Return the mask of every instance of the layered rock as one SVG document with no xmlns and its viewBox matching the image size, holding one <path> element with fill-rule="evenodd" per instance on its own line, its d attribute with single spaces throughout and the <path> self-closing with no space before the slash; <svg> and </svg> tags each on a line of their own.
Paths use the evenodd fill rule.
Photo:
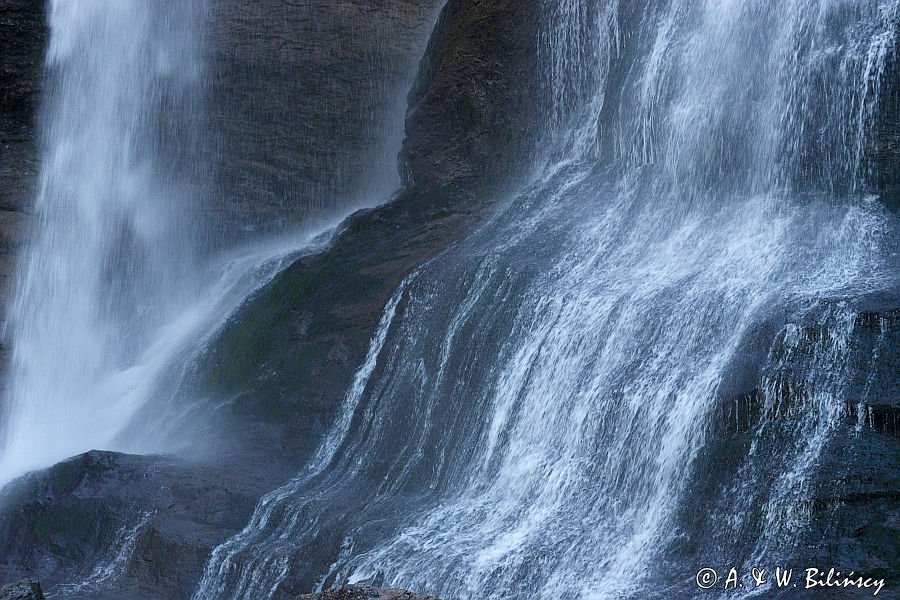
<svg viewBox="0 0 900 600">
<path fill-rule="evenodd" d="M 316 215 L 334 214 L 336 208 L 376 204 L 399 186 L 395 165 L 403 128 L 404 98 L 443 0 L 266 0 L 262 2 L 219 0 L 212 3 L 207 63 L 209 128 L 212 133 L 210 161 L 217 189 L 209 205 L 221 227 L 234 232 L 277 229 Z"/>
<path fill-rule="evenodd" d="M 89 452 L 23 478 L 6 487 L 0 514 L 0 575 L 10 579 L 28 574 L 38 575 L 48 588 L 66 592 L 69 597 L 105 598 L 112 597 L 180 598 L 189 596 L 212 547 L 244 525 L 255 504 L 259 489 L 276 485 L 276 481 L 255 479 L 252 474 L 232 471 L 229 467 L 191 464 L 165 457 L 133 456 L 108 452 Z"/>
<path fill-rule="evenodd" d="M 900 525 L 897 508 L 900 497 L 900 388 L 900 311 L 897 297 L 864 298 L 849 338 L 848 372 L 855 373 L 838 398 L 828 398 L 828 391 L 808 390 L 804 378 L 816 351 L 815 346 L 828 337 L 820 322 L 811 322 L 798 332 L 798 344 L 787 361 L 764 382 L 759 373 L 751 373 L 743 362 L 735 368 L 745 373 L 740 384 L 751 389 L 724 395 L 710 424 L 705 444 L 697 460 L 696 474 L 679 517 L 684 534 L 670 551 L 674 565 L 688 557 L 696 564 L 739 563 L 753 555 L 762 530 L 779 525 L 767 522 L 770 501 L 785 484 L 775 478 L 791 466 L 789 446 L 781 446 L 805 420 L 815 420 L 818 402 L 842 402 L 814 466 L 792 482 L 790 491 L 797 491 L 798 504 L 779 507 L 793 515 L 778 514 L 775 518 L 793 524 L 794 531 L 780 531 L 782 539 L 773 540 L 765 560 L 779 560 L 781 564 L 811 566 L 826 565 L 875 577 L 889 577 L 900 568 Z M 731 493 L 749 495 L 755 500 L 739 515 L 722 514 Z M 749 344 L 771 345 L 781 323 L 763 325 Z M 739 537 L 721 523 L 740 516 Z M 764 362 L 754 348 L 746 348 L 755 364 Z M 710 549 L 724 546 L 730 554 L 724 557 L 712 554 Z M 744 473 L 751 455 L 753 479 Z M 758 483 L 751 488 L 740 485 L 747 479 Z M 774 353 L 782 352 L 776 341 Z"/>
</svg>

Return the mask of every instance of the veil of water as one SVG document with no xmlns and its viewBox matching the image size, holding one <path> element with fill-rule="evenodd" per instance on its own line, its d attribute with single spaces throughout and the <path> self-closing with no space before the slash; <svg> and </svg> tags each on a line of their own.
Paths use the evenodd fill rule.
<svg viewBox="0 0 900 600">
<path fill-rule="evenodd" d="M 8 328 L 13 350 L 0 481 L 93 447 L 107 445 L 139 401 L 134 376 L 137 370 L 154 368 L 152 356 L 139 361 L 136 348 L 144 348 L 191 294 L 192 248 L 187 235 L 195 199 L 188 192 L 190 173 L 175 174 L 168 166 L 196 140 L 188 115 L 198 107 L 200 66 L 197 46 L 198 4 L 186 2 L 143 3 L 70 0 L 49 3 L 51 38 L 47 59 L 49 93 L 43 126 L 43 160 L 36 209 L 39 220 L 35 240 L 22 261 Z M 165 110 L 173 117 L 169 123 L 160 119 Z"/>
<path fill-rule="evenodd" d="M 859 298 L 876 293 L 897 293 L 896 219 L 866 192 L 864 153 L 886 55 L 893 46 L 900 6 L 896 0 L 845 0 L 609 2 L 554 0 L 544 6 L 546 29 L 540 44 L 553 106 L 547 126 L 555 151 L 533 183 L 466 240 L 409 277 L 391 300 L 333 430 L 306 471 L 263 498 L 246 529 L 214 551 L 194 598 L 262 598 L 336 580 L 385 582 L 451 598 L 671 598 L 673 581 L 684 596 L 694 573 L 669 552 L 691 534 L 680 517 L 690 502 L 704 502 L 726 522 L 706 552 L 739 563 L 788 554 L 810 518 L 805 506 L 811 471 L 840 418 L 852 376 L 848 360 Z M 746 378 L 759 393 L 762 412 L 735 485 L 712 499 L 690 496 L 716 409 Z M 755 370 L 746 367 L 754 346 L 759 354 Z"/>
<path fill-rule="evenodd" d="M 42 122 L 42 165 L 37 200 L 35 238 L 21 259 L 6 333 L 12 348 L 9 384 L 0 421 L 0 485 L 25 472 L 91 449 L 158 452 L 176 449 L 150 420 L 129 429 L 129 424 L 151 400 L 166 393 L 164 387 L 227 319 L 248 295 L 269 280 L 311 236 L 297 234 L 246 247 L 222 257 L 206 257 L 199 195 L 207 184 L 201 153 L 204 94 L 200 45 L 206 20 L 204 2 L 185 0 L 154 1 L 54 0 L 49 3 L 50 39 L 46 63 L 48 87 Z M 168 409 L 190 412 L 190 400 L 184 398 Z M 322 229 L 334 226 L 321 219 Z"/>
</svg>

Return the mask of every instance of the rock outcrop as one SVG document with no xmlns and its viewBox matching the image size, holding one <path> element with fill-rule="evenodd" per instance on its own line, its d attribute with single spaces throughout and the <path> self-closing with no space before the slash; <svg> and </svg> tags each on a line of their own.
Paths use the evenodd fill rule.
<svg viewBox="0 0 900 600">
<path fill-rule="evenodd" d="M 374 205 L 399 187 L 395 158 L 403 135 L 405 97 L 443 0 L 265 0 L 261 2 L 219 0 L 212 2 L 207 65 L 211 164 L 216 191 L 208 208 L 219 225 L 234 235 L 245 235 L 248 230 L 274 230 L 315 215 L 333 214 L 335 207 Z"/>
<path fill-rule="evenodd" d="M 250 473 L 234 472 L 227 466 L 198 465 L 163 457 L 137 456 L 97 451 L 78 456 L 15 481 L 6 488 L 0 512 L 0 573 L 5 579 L 37 574 L 50 591 L 59 583 L 67 585 L 70 592 L 83 588 L 87 597 L 176 598 L 189 596 L 212 547 L 244 526 L 262 488 L 278 485 L 276 481 L 259 481 Z M 111 590 L 102 585 L 115 582 Z"/>
<path fill-rule="evenodd" d="M 537 60 L 540 36 L 541 3 L 517 0 L 497 0 L 489 2 L 449 0 L 428 46 L 418 78 L 410 93 L 406 135 L 401 156 L 401 172 L 407 186 L 478 185 L 497 186 L 517 180 L 528 166 L 540 139 L 541 112 L 544 107 L 544 95 L 540 93 L 540 70 Z"/>
<path fill-rule="evenodd" d="M 900 30 L 896 35 L 893 51 L 888 58 L 882 81 L 881 96 L 875 118 L 873 143 L 870 156 L 870 164 L 876 191 L 887 205 L 900 213 L 900 137 Z"/>
<path fill-rule="evenodd" d="M 22 581 L 0 587 L 0 600 L 44 600 L 45 597 L 38 582 L 30 580 L 22 580 Z"/>
</svg>

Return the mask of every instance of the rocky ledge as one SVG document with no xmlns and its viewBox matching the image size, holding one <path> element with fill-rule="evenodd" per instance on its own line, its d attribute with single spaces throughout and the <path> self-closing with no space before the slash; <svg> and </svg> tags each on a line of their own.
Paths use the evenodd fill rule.
<svg viewBox="0 0 900 600">
<path fill-rule="evenodd" d="M 302 595 L 300 600 L 439 600 L 432 596 L 422 595 L 401 589 L 389 588 L 377 588 L 368 586 L 350 585 L 345 585 L 318 593 Z"/>
<path fill-rule="evenodd" d="M 18 582 L 0 587 L 0 600 L 44 600 L 45 597 L 38 582 L 31 580 L 23 580 Z"/>
</svg>

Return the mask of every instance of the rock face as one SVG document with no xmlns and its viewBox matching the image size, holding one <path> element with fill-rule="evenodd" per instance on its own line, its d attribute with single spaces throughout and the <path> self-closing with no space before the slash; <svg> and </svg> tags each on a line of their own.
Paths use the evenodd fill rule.
<svg viewBox="0 0 900 600">
<path fill-rule="evenodd" d="M 9 578 L 36 573 L 48 587 L 63 583 L 68 596 L 93 598 L 114 597 L 187 598 L 210 551 L 225 535 L 236 532 L 246 523 L 260 489 L 276 482 L 255 480 L 252 473 L 236 473 L 225 466 L 192 465 L 166 458 L 135 456 L 104 452 L 89 452 L 18 480 L 6 488 L 0 518 L 0 574 Z M 108 589 L 103 584 L 115 582 L 115 587 Z"/>
<path fill-rule="evenodd" d="M 845 404 L 808 480 L 793 484 L 808 487 L 809 497 L 791 508 L 799 522 L 790 555 L 778 557 L 786 564 L 809 566 L 829 565 L 888 580 L 900 569 L 900 523 L 897 504 L 900 499 L 900 393 L 897 375 L 900 371 L 900 308 L 900 298 L 871 298 L 854 322 L 848 361 L 858 375 L 841 399 Z M 783 470 L 788 448 L 779 447 L 777 439 L 758 435 L 766 421 L 769 427 L 790 429 L 796 422 L 808 418 L 809 392 L 803 388 L 802 350 L 795 355 L 802 358 L 781 371 L 770 388 L 770 406 L 763 406 L 767 398 L 759 387 L 722 399 L 717 418 L 713 418 L 680 519 L 687 536 L 670 551 L 674 565 L 688 557 L 695 564 L 731 564 L 753 555 L 760 530 L 766 528 L 766 506 L 776 485 L 775 474 Z M 752 490 L 757 502 L 741 515 L 745 524 L 737 540 L 728 541 L 729 556 L 710 555 L 710 548 L 722 547 L 722 522 L 731 516 L 719 513 L 715 499 L 726 497 L 741 480 L 740 474 L 752 447 L 762 486 Z M 801 332 L 801 348 L 809 348 L 824 335 L 819 327 L 812 323 Z M 779 594 L 772 590 L 772 597 L 793 598 L 795 589 Z M 771 556 L 782 550 L 776 547 L 767 551 Z"/>
<path fill-rule="evenodd" d="M 449 1 L 434 34 L 414 92 L 410 96 L 411 108 L 406 121 L 407 140 L 403 155 L 412 184 L 386 205 L 352 215 L 343 225 L 334 243 L 325 252 L 300 259 L 243 308 L 216 342 L 199 371 L 208 377 L 200 387 L 211 390 L 227 404 L 224 417 L 236 440 L 245 439 L 244 454 L 261 444 L 273 445 L 302 459 L 330 422 L 365 351 L 382 310 L 400 281 L 420 264 L 439 253 L 460 236 L 497 197 L 498 172 L 526 163 L 519 149 L 535 143 L 533 104 L 520 101 L 521 83 L 530 81 L 523 73 L 537 70 L 537 45 L 528 35 L 535 30 L 537 3 Z M 473 109 L 464 99 L 456 103 L 457 94 L 467 97 L 479 83 L 489 81 L 504 93 Z M 497 124 L 491 120 L 502 112 L 501 125 L 514 132 L 523 143 L 511 145 L 495 136 Z M 427 159 L 410 161 L 410 144 L 437 144 Z M 466 156 L 491 169 L 456 171 L 457 158 Z M 513 67 L 495 59 L 491 49 L 498 46 Z M 482 38 L 490 32 L 490 43 Z M 467 31 L 474 21 L 475 32 Z"/>
<path fill-rule="evenodd" d="M 539 42 L 541 3 L 517 0 L 497 0 L 488 2 L 449 0 L 442 14 L 423 61 L 419 76 L 410 94 L 406 136 L 401 155 L 401 172 L 407 185 L 443 185 L 502 184 L 518 178 L 527 166 L 539 140 L 543 96 L 540 92 L 540 71 L 536 56 Z"/>
<path fill-rule="evenodd" d="M 888 58 L 884 76 L 882 80 L 881 97 L 875 121 L 873 146 L 871 152 L 871 166 L 876 191 L 888 205 L 896 211 L 900 211 L 900 170 L 897 166 L 900 162 L 900 32 L 897 33 L 892 54 Z"/>
<path fill-rule="evenodd" d="M 24 580 L 16 583 L 0 587 L 0 600 L 44 600 L 44 596 L 39 583 L 35 581 L 28 580 Z"/>
<path fill-rule="evenodd" d="M 41 76 L 45 46 L 48 34 L 45 22 L 43 3 L 32 0 L 9 0 L 0 4 L 0 40 L 4 49 L 0 59 L 0 182 L 0 297 L 0 319 L 14 267 L 15 256 L 25 239 L 28 221 L 27 211 L 30 206 L 37 177 L 37 147 L 36 120 L 41 93 Z"/>
<path fill-rule="evenodd" d="M 312 215 L 332 213 L 335 207 L 373 205 L 400 187 L 396 171 L 396 156 L 402 137 L 405 96 L 443 0 L 265 0 L 261 2 L 218 0 L 212 2 L 209 53 L 207 58 L 209 127 L 213 133 L 211 163 L 218 190 L 209 209 L 218 214 L 218 221 L 225 229 L 277 229 Z"/>
</svg>

